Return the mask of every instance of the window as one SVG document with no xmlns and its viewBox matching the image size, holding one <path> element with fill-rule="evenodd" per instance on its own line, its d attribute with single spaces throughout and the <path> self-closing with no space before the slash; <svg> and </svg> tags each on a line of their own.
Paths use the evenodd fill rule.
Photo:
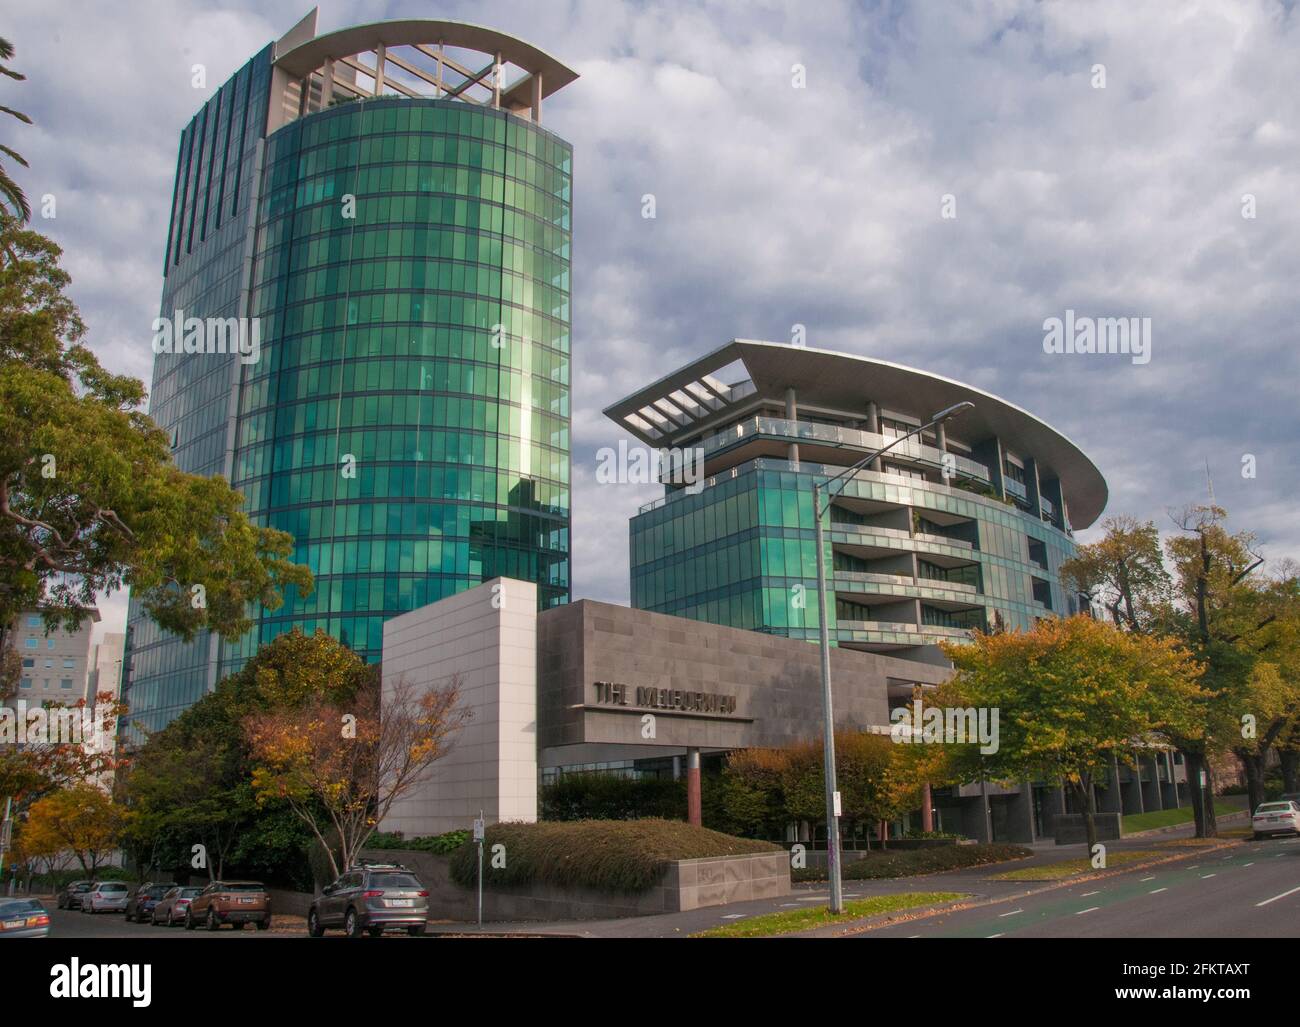
<svg viewBox="0 0 1300 1027">
<path fill-rule="evenodd" d="M 33 668 L 35 667 L 35 662 L 34 658 L 24 658 L 22 661 L 22 666 L 24 669 Z"/>
<path fill-rule="evenodd" d="M 47 649 L 51 650 L 55 648 L 55 639 L 49 638 L 47 641 Z"/>
<path fill-rule="evenodd" d="M 53 661 L 50 659 L 46 659 L 44 662 L 44 669 L 52 669 L 53 665 Z"/>
<path fill-rule="evenodd" d="M 24 646 L 28 649 L 37 649 L 39 646 L 39 641 L 35 638 L 30 638 L 30 637 L 24 640 Z"/>
<path fill-rule="evenodd" d="M 33 683 L 32 678 L 24 677 L 21 682 L 21 688 L 25 689 L 29 689 L 33 687 Z"/>
<path fill-rule="evenodd" d="M 68 678 L 62 678 L 60 681 L 60 688 L 66 690 L 72 689 L 73 685 L 72 679 Z"/>
<path fill-rule="evenodd" d="M 27 620 L 27 627 L 40 627 L 42 623 L 42 619 L 40 615 L 28 615 Z"/>
<path fill-rule="evenodd" d="M 75 666 L 75 658 L 64 658 L 62 663 L 63 669 L 73 669 Z"/>
</svg>

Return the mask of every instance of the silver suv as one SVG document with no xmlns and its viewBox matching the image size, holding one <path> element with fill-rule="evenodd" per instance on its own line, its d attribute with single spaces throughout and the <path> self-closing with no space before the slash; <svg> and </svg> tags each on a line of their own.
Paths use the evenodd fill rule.
<svg viewBox="0 0 1300 1027">
<path fill-rule="evenodd" d="M 313 937 L 321 937 L 328 928 L 342 928 L 349 937 L 360 937 L 364 932 L 376 938 L 386 930 L 404 930 L 411 936 L 423 935 L 428 914 L 428 892 L 414 873 L 400 864 L 367 863 L 352 867 L 315 899 L 308 913 L 308 932 Z"/>
</svg>

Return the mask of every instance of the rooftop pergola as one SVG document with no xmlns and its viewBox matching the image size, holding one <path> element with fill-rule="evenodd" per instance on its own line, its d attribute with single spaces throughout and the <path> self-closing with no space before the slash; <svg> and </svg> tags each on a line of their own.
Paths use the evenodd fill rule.
<svg viewBox="0 0 1300 1027">
<path fill-rule="evenodd" d="M 502 110 L 541 123 L 542 101 L 577 78 L 577 73 L 546 52 L 518 38 L 490 28 L 464 22 L 426 19 L 396 20 L 351 27 L 316 37 L 315 9 L 275 45 L 274 64 L 279 89 L 273 92 L 271 129 L 339 102 L 389 95 L 412 98 L 452 99 Z"/>
<path fill-rule="evenodd" d="M 923 416 L 969 400 L 976 408 L 962 415 L 959 429 L 973 441 L 994 435 L 1035 456 L 1061 480 L 1074 527 L 1083 528 L 1094 522 L 1104 509 L 1109 491 L 1099 470 L 1077 445 L 1034 415 L 1001 398 L 970 385 L 915 368 L 863 356 L 772 342 L 736 339 L 605 408 L 604 413 L 640 441 L 654 447 L 676 447 L 767 406 L 783 406 L 788 389 L 795 389 L 800 409 L 846 412 L 864 410 L 870 398 Z"/>
</svg>

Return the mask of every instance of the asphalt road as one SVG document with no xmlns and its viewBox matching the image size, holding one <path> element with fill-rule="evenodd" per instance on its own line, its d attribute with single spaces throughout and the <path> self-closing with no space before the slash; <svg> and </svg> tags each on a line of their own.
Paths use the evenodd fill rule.
<svg viewBox="0 0 1300 1027">
<path fill-rule="evenodd" d="M 1245 843 L 1230 849 L 1037 894 L 864 932 L 856 937 L 953 937 L 1228 938 L 1295 938 L 1300 936 L 1300 838 Z"/>
</svg>

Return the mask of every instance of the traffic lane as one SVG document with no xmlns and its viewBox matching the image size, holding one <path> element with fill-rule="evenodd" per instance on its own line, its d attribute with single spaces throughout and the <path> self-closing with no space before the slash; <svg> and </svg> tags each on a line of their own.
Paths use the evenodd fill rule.
<svg viewBox="0 0 1300 1027">
<path fill-rule="evenodd" d="M 1035 895 L 865 932 L 860 936 L 933 937 L 1293 937 L 1300 933 L 1300 848 L 1295 841 L 1254 843 L 1124 874 L 1046 891 Z"/>
</svg>

